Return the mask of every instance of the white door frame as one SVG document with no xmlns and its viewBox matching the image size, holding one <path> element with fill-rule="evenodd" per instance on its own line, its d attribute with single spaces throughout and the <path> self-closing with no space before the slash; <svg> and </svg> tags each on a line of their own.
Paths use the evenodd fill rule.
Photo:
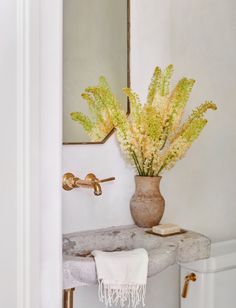
<svg viewBox="0 0 236 308">
<path fill-rule="evenodd" d="M 18 151 L 17 156 L 18 173 L 17 182 L 18 191 L 17 218 L 17 245 L 18 249 L 17 256 L 17 277 L 18 289 L 17 308 L 60 308 L 62 303 L 61 297 L 62 289 L 61 234 L 61 157 L 62 139 L 61 135 L 62 67 L 62 0 L 17 0 L 18 21 L 17 52 L 18 83 L 17 104 L 17 147 Z"/>
</svg>

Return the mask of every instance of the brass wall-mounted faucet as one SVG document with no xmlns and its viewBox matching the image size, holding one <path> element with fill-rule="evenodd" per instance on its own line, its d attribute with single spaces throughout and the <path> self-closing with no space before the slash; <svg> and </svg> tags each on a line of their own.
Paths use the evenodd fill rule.
<svg viewBox="0 0 236 308">
<path fill-rule="evenodd" d="M 92 173 L 87 174 L 87 175 L 84 180 L 74 176 L 74 174 L 70 173 L 65 173 L 63 176 L 63 180 L 62 185 L 63 189 L 69 191 L 75 188 L 82 187 L 88 188 L 92 188 L 94 189 L 94 193 L 97 197 L 98 196 L 102 194 L 102 191 L 100 183 L 111 181 L 115 180 L 115 177 L 111 177 L 100 180 Z"/>
</svg>

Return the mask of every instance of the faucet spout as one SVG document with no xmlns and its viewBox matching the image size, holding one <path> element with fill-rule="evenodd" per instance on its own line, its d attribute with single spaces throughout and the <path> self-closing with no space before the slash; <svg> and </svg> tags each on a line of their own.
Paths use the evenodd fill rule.
<svg viewBox="0 0 236 308">
<path fill-rule="evenodd" d="M 95 181 L 95 183 L 94 181 L 92 185 L 94 190 L 94 195 L 99 196 L 102 194 L 102 190 L 100 184 L 99 183 Z"/>
</svg>

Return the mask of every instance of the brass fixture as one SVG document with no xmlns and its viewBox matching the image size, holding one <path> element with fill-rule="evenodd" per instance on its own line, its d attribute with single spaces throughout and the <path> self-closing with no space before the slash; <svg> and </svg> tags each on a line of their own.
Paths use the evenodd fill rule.
<svg viewBox="0 0 236 308">
<path fill-rule="evenodd" d="M 102 190 L 100 184 L 101 183 L 115 180 L 115 177 L 111 177 L 100 180 L 92 173 L 87 174 L 87 175 L 84 180 L 74 176 L 74 174 L 70 173 L 65 173 L 63 176 L 63 181 L 62 183 L 63 189 L 69 191 L 75 188 L 82 187 L 88 188 L 92 188 L 94 189 L 94 193 L 97 197 L 98 196 L 102 194 Z"/>
<path fill-rule="evenodd" d="M 191 281 L 195 282 L 197 279 L 197 277 L 195 273 L 190 273 L 189 275 L 185 276 L 185 280 L 182 292 L 182 297 L 185 298 L 187 297 L 188 293 L 189 286 L 189 282 Z"/>
<path fill-rule="evenodd" d="M 68 289 L 64 290 L 64 308 L 73 308 L 73 295 L 75 288 L 70 288 L 72 289 Z"/>
</svg>

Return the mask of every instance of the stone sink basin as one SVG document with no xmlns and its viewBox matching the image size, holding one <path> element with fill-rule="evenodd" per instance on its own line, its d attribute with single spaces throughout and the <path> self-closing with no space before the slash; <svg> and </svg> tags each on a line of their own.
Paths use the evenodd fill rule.
<svg viewBox="0 0 236 308">
<path fill-rule="evenodd" d="M 177 263 L 190 262 L 201 259 L 208 258 L 210 253 L 210 240 L 206 237 L 198 233 L 191 231 L 182 234 L 166 237 L 162 237 L 146 233 L 147 229 L 140 228 L 136 226 L 123 226 L 121 227 L 115 227 L 104 229 L 66 234 L 63 237 L 63 275 L 64 289 L 74 288 L 79 286 L 92 285 L 97 283 L 96 269 L 94 259 L 91 255 L 91 251 L 95 249 L 106 251 L 115 251 L 128 250 L 136 248 L 144 248 L 147 250 L 149 257 L 148 276 L 152 276 L 160 272 L 169 266 Z"/>
</svg>

